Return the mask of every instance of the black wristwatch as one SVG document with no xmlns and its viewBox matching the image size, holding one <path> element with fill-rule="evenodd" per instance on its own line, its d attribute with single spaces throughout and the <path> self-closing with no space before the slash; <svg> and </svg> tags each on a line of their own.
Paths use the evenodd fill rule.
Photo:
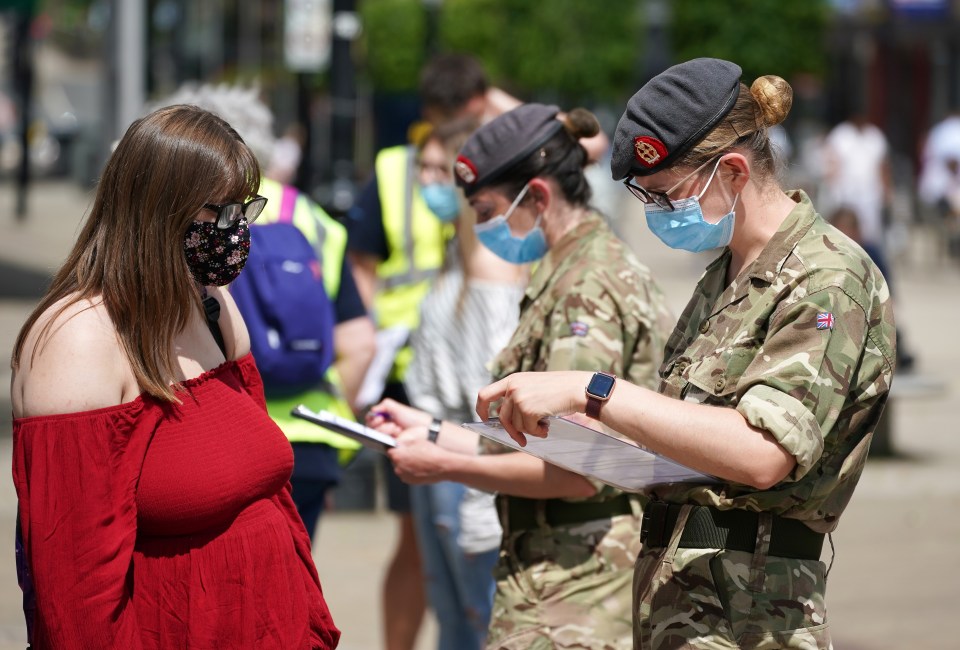
<svg viewBox="0 0 960 650">
<path fill-rule="evenodd" d="M 434 417 L 428 429 L 427 439 L 429 442 L 436 443 L 439 434 L 442 426 L 442 420 Z"/>
<path fill-rule="evenodd" d="M 609 400 L 616 385 L 616 376 L 605 372 L 596 372 L 585 389 L 587 400 L 585 411 L 586 415 L 596 420 L 600 419 L 601 408 L 604 403 Z"/>
</svg>

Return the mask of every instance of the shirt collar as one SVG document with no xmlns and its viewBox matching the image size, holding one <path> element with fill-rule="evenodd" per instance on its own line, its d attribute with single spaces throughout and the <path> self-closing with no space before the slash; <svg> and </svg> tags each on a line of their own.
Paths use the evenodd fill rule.
<svg viewBox="0 0 960 650">
<path fill-rule="evenodd" d="M 777 231 L 763 249 L 757 259 L 732 281 L 728 285 L 726 277 L 732 255 L 729 247 L 707 267 L 698 285 L 698 290 L 713 306 L 709 315 L 713 316 L 747 295 L 754 279 L 769 285 L 778 277 L 786 260 L 802 237 L 806 234 L 816 219 L 816 213 L 807 195 L 800 190 L 787 193 L 797 203 L 781 224 Z"/>
<path fill-rule="evenodd" d="M 809 230 L 815 221 L 817 214 L 807 194 L 801 190 L 788 191 L 788 196 L 797 203 L 781 224 L 777 231 L 763 249 L 758 257 L 749 267 L 746 271 L 746 277 L 754 278 L 767 283 L 772 283 L 782 270 L 784 263 L 799 241 Z"/>
</svg>

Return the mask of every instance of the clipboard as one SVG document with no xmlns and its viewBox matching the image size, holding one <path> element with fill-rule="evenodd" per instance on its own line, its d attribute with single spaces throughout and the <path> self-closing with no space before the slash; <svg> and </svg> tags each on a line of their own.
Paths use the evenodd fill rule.
<svg viewBox="0 0 960 650">
<path fill-rule="evenodd" d="M 358 423 L 346 419 L 324 410 L 314 412 L 304 405 L 300 404 L 291 410 L 291 415 L 298 418 L 303 419 L 352 439 L 362 444 L 363 446 L 383 454 L 397 446 L 394 438 Z"/>
<path fill-rule="evenodd" d="M 606 433 L 589 428 L 560 417 L 549 417 L 549 433 L 547 438 L 528 436 L 526 447 L 520 447 L 506 432 L 496 417 L 484 422 L 468 422 L 460 425 L 513 449 L 527 453 L 567 470 L 601 481 L 627 492 L 642 492 L 655 486 L 679 483 L 708 484 L 722 483 L 720 479 L 697 471 L 649 450 Z"/>
</svg>

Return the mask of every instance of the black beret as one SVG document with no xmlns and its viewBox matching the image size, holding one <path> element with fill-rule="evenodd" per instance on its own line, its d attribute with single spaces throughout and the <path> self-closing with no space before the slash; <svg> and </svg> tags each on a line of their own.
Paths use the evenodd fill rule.
<svg viewBox="0 0 960 650">
<path fill-rule="evenodd" d="M 672 66 L 652 79 L 633 95 L 619 121 L 614 138 L 611 165 L 612 178 L 618 181 L 630 176 L 646 176 L 667 168 L 681 155 L 702 140 L 731 110 L 739 94 L 741 68 L 732 62 L 710 58 L 699 58 Z"/>
<path fill-rule="evenodd" d="M 456 181 L 467 196 L 505 176 L 511 169 L 551 139 L 564 126 L 557 118 L 560 109 L 556 107 L 529 102 L 497 117 L 474 132 L 461 149 L 455 164 Z"/>
</svg>

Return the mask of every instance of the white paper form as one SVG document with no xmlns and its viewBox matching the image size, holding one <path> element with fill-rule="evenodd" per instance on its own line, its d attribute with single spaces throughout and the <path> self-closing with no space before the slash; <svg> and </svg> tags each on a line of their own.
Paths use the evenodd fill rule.
<svg viewBox="0 0 960 650">
<path fill-rule="evenodd" d="M 550 417 L 549 421 L 549 434 L 547 438 L 527 437 L 527 447 L 520 447 L 503 428 L 498 420 L 463 423 L 462 426 L 519 451 L 528 453 L 567 470 L 590 477 L 628 492 L 636 492 L 653 486 L 674 483 L 714 484 L 721 482 L 717 478 L 694 470 L 669 459 L 605 433 L 600 432 L 559 417 Z"/>
<path fill-rule="evenodd" d="M 368 368 L 358 393 L 357 402 L 361 409 L 372 405 L 379 401 L 383 393 L 388 377 L 398 353 L 408 341 L 410 334 L 409 328 L 402 326 L 396 326 L 376 331 L 376 353 Z"/>
</svg>

